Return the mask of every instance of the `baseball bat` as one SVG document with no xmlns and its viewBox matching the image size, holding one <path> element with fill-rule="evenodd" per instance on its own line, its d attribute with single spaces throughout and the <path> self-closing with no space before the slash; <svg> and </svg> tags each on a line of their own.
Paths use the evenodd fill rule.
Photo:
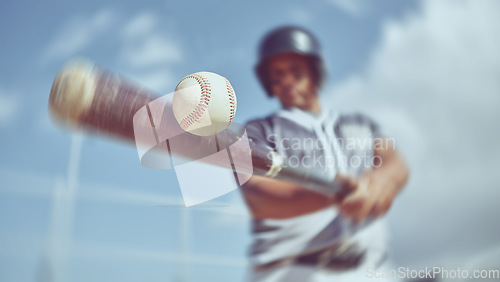
<svg viewBox="0 0 500 282">
<path fill-rule="evenodd" d="M 156 128 L 151 113 L 150 103 L 161 97 L 150 90 L 128 80 L 89 61 L 82 60 L 66 64 L 55 77 L 50 93 L 49 102 L 49 112 L 58 123 L 73 129 L 83 129 L 88 132 L 104 135 L 131 142 L 135 142 L 134 128 L 137 133 L 137 128 Z M 290 182 L 329 196 L 339 195 L 343 193 L 343 187 L 342 182 L 328 176 L 322 170 L 307 169 L 294 167 L 276 153 L 269 147 L 256 143 L 252 139 L 248 139 L 250 152 L 236 152 L 243 154 L 250 154 L 253 167 L 249 170 L 242 167 L 243 172 L 272 178 Z M 204 138 L 187 133 L 175 138 L 182 138 L 181 143 L 191 143 L 191 146 L 186 146 L 182 149 L 175 152 L 182 157 L 194 160 L 201 157 L 200 150 L 193 152 L 192 148 L 210 148 L 216 143 L 217 148 L 226 147 L 242 138 L 245 128 L 230 127 L 222 132 L 224 137 Z M 133 117 L 140 109 L 147 106 L 148 114 L 142 119 L 138 120 Z M 158 148 L 169 148 L 169 140 L 159 140 L 155 132 Z M 169 124 L 179 124 L 172 116 L 162 115 L 161 119 L 166 119 Z"/>
</svg>

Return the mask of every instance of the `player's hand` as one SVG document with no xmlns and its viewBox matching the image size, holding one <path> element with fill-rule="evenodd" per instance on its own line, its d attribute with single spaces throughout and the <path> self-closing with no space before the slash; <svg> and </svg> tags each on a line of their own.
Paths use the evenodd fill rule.
<svg viewBox="0 0 500 282">
<path fill-rule="evenodd" d="M 365 220 L 369 215 L 372 218 L 377 218 L 385 215 L 391 206 L 394 199 L 397 193 L 397 186 L 387 178 L 373 170 L 365 172 L 359 179 L 342 180 L 350 186 L 347 188 L 353 191 L 341 200 L 338 205 L 340 211 L 346 218 L 352 218 L 355 222 L 360 223 Z"/>
</svg>

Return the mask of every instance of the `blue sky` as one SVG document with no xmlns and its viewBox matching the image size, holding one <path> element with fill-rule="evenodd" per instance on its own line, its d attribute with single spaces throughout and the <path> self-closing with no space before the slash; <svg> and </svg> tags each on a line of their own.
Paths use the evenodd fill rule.
<svg viewBox="0 0 500 282">
<path fill-rule="evenodd" d="M 467 265 L 472 258 L 478 261 L 500 249 L 498 239 L 498 191 L 497 160 L 500 154 L 495 142 L 500 137 L 497 124 L 500 86 L 497 78 L 500 73 L 498 1 L 348 1 L 344 0 L 302 1 L 53 1 L 49 3 L 22 1 L 3 1 L 0 5 L 1 64 L 0 71 L 0 281 L 36 281 L 50 268 L 57 281 L 177 281 L 186 276 L 188 281 L 241 281 L 245 274 L 245 253 L 250 241 L 248 226 L 249 218 L 238 190 L 198 208 L 184 209 L 174 171 L 151 170 L 141 166 L 134 147 L 107 139 L 72 134 L 52 124 L 47 111 L 48 97 L 53 78 L 64 62 L 74 57 L 86 57 L 161 94 L 172 92 L 180 78 L 197 71 L 212 71 L 227 77 L 236 91 L 238 106 L 235 121 L 242 123 L 278 109 L 278 103 L 265 96 L 253 73 L 258 42 L 265 32 L 281 24 L 301 25 L 313 31 L 321 41 L 328 70 L 328 84 L 322 92 L 323 102 L 342 111 L 362 110 L 375 117 L 389 134 L 397 137 L 402 151 L 413 168 L 411 181 L 389 214 L 395 264 L 422 265 L 430 263 Z"/>
</svg>

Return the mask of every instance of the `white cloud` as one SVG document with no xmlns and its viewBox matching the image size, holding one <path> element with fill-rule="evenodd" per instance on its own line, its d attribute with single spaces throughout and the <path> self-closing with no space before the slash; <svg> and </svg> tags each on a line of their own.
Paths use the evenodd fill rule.
<svg viewBox="0 0 500 282">
<path fill-rule="evenodd" d="M 146 66 L 142 68 L 135 68 L 128 65 L 124 66 L 125 71 L 122 72 L 126 77 L 131 78 L 132 82 L 140 86 L 143 86 L 157 93 L 157 95 L 165 95 L 169 93 L 174 91 L 175 83 L 174 79 L 175 75 L 171 69 L 171 65 L 157 66 Z"/>
<path fill-rule="evenodd" d="M 339 108 L 365 111 L 380 121 L 397 139 L 412 168 L 410 183 L 395 205 L 396 212 L 389 214 L 395 230 L 394 247 L 401 263 L 416 263 L 424 261 L 429 264 L 438 257 L 445 257 L 452 249 L 457 256 L 469 256 L 473 249 L 480 249 L 496 243 L 497 239 L 492 233 L 499 233 L 498 222 L 492 214 L 500 214 L 500 208 L 494 201 L 500 196 L 498 189 L 497 164 L 500 153 L 496 140 L 500 138 L 497 122 L 500 118 L 500 83 L 498 79 L 500 72 L 500 39 L 497 35 L 500 31 L 500 1 L 424 1 L 419 14 L 409 14 L 401 21 L 387 21 L 383 26 L 381 39 L 364 71 L 351 77 L 331 90 L 331 101 Z"/>
<path fill-rule="evenodd" d="M 151 32 L 155 27 L 158 23 L 158 19 L 153 13 L 149 12 L 142 12 L 127 23 L 123 29 L 122 34 L 125 37 L 137 37 L 142 35 L 142 34 Z"/>
<path fill-rule="evenodd" d="M 49 61 L 74 55 L 93 43 L 98 36 L 108 31 L 115 21 L 116 17 L 112 11 L 106 9 L 99 11 L 89 17 L 79 16 L 62 25 L 63 27 L 46 50 L 43 59 L 45 61 Z"/>
<path fill-rule="evenodd" d="M 311 14 L 305 9 L 297 7 L 293 7 L 290 11 L 290 14 L 293 20 L 293 22 L 304 23 L 302 24 L 310 22 L 311 18 Z"/>
<path fill-rule="evenodd" d="M 144 67 L 154 65 L 178 62 L 181 60 L 181 51 L 176 44 L 169 39 L 156 33 L 153 33 L 143 37 L 126 41 L 123 51 L 122 56 L 125 62 L 134 67 Z"/>
<path fill-rule="evenodd" d="M 0 127 L 6 127 L 13 124 L 19 113 L 20 109 L 20 101 L 17 95 L 16 95 L 10 91 L 5 90 L 0 88 Z"/>
<path fill-rule="evenodd" d="M 178 42 L 171 33 L 163 30 L 159 24 L 158 16 L 150 12 L 143 12 L 132 19 L 126 24 L 121 33 L 123 41 L 123 48 L 120 56 L 122 60 L 130 66 L 136 68 L 140 68 L 171 63 L 176 63 L 181 61 L 182 57 L 182 52 Z"/>
<path fill-rule="evenodd" d="M 119 60 L 124 66 L 127 72 L 138 82 L 154 90 L 165 92 L 173 91 L 173 89 L 167 89 L 174 84 L 172 67 L 182 61 L 183 56 L 180 44 L 173 34 L 161 26 L 161 22 L 159 17 L 155 12 L 145 11 L 132 18 L 129 22 L 125 24 L 120 34 L 122 42 L 122 47 L 119 53 Z"/>
<path fill-rule="evenodd" d="M 328 2 L 332 4 L 339 9 L 352 16 L 360 16 L 365 13 L 366 6 L 368 2 L 364 0 L 328 0 Z"/>
</svg>

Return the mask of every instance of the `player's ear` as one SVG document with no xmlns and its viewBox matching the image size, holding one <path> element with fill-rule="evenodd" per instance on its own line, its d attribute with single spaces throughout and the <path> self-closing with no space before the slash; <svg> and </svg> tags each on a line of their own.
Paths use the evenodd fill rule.
<svg viewBox="0 0 500 282">
<path fill-rule="evenodd" d="M 254 67 L 254 70 L 262 87 L 263 87 L 266 92 L 267 96 L 270 98 L 274 97 L 271 90 L 271 84 L 268 77 L 268 65 L 266 60 L 264 60 Z"/>
<path fill-rule="evenodd" d="M 310 57 L 309 60 L 309 64 L 313 77 L 313 81 L 314 81 L 316 85 L 318 90 L 321 89 L 325 82 L 326 78 L 326 72 L 325 67 L 323 61 L 315 57 Z"/>
</svg>

